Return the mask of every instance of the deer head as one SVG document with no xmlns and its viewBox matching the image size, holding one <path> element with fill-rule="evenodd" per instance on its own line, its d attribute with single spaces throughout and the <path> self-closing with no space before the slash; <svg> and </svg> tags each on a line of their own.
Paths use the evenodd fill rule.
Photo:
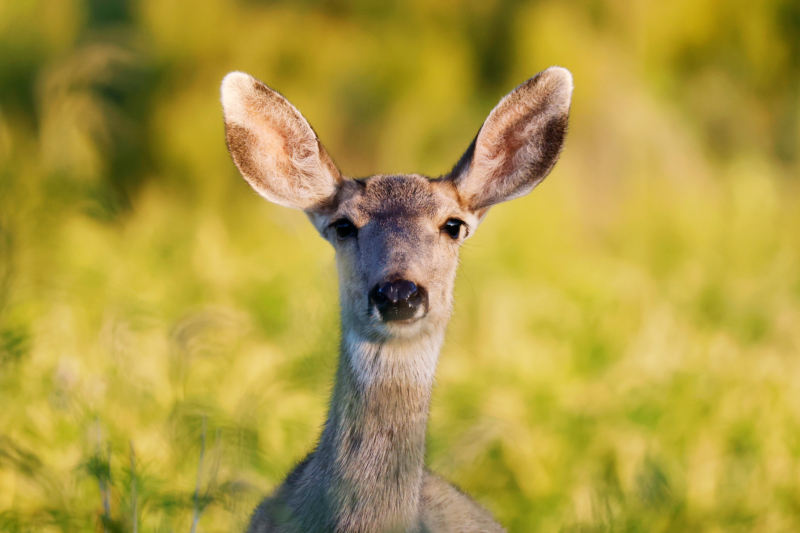
<svg viewBox="0 0 800 533">
<path fill-rule="evenodd" d="M 443 330 L 451 313 L 453 288 L 461 244 L 472 235 L 491 206 L 529 193 L 546 177 L 557 160 L 564 143 L 572 90 L 572 76 L 566 69 L 554 67 L 541 72 L 516 88 L 494 108 L 468 149 L 449 174 L 433 179 L 420 175 L 377 175 L 364 179 L 347 179 L 337 168 L 307 121 L 288 100 L 251 76 L 236 71 L 226 76 L 221 87 L 228 148 L 241 174 L 258 193 L 274 203 L 304 211 L 322 237 L 334 246 L 339 274 L 343 329 L 368 340 L 383 341 L 412 338 Z"/>
</svg>

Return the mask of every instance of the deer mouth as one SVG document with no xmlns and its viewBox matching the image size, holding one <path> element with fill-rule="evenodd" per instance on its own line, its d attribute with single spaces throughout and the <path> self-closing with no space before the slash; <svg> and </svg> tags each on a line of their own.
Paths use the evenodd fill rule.
<svg viewBox="0 0 800 533">
<path fill-rule="evenodd" d="M 423 316 L 399 320 L 393 320 L 389 321 L 383 320 L 384 324 L 389 324 L 393 326 L 410 326 L 415 324 L 422 320 L 426 315 L 421 315 Z"/>
<path fill-rule="evenodd" d="M 404 329 L 424 321 L 428 313 L 426 304 L 413 310 L 406 310 L 399 312 L 396 310 L 383 310 L 372 302 L 370 302 L 368 313 L 376 322 L 385 327 Z"/>
</svg>

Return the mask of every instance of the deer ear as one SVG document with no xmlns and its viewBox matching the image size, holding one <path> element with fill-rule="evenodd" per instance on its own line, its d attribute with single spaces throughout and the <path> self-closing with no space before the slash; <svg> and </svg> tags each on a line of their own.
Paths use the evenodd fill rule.
<svg viewBox="0 0 800 533">
<path fill-rule="evenodd" d="M 313 212 L 322 210 L 334 201 L 339 184 L 343 181 L 341 174 L 322 146 L 312 128 L 298 110 L 281 95 L 253 77 L 241 72 L 232 72 L 223 79 L 221 90 L 228 150 L 242 175 L 259 194 L 277 204 Z"/>
<path fill-rule="evenodd" d="M 447 178 L 453 181 L 469 209 L 476 211 L 529 193 L 546 177 L 556 162 L 563 147 L 567 126 L 573 84 L 570 71 L 559 67 L 551 67 L 523 83 L 502 99 L 489 115 L 472 144 Z"/>
</svg>

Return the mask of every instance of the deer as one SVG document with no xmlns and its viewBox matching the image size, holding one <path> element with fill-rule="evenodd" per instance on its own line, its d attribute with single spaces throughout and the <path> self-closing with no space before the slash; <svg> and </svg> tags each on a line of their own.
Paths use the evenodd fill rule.
<svg viewBox="0 0 800 533">
<path fill-rule="evenodd" d="M 426 432 L 435 373 L 453 305 L 453 294 L 461 244 L 472 236 L 492 206 L 528 194 L 549 174 L 563 149 L 573 88 L 572 74 L 562 67 L 549 67 L 515 88 L 492 110 L 469 147 L 450 172 L 434 179 L 420 174 L 379 174 L 355 180 L 342 174 L 324 148 L 310 124 L 286 98 L 249 74 L 231 71 L 223 80 L 221 93 L 227 148 L 239 172 L 257 193 L 275 204 L 304 211 L 318 233 L 334 247 L 339 286 L 341 338 L 337 367 L 327 417 L 315 448 L 290 472 L 281 485 L 254 510 L 247 533 L 457 533 L 506 531 L 486 509 L 425 466 Z"/>
</svg>

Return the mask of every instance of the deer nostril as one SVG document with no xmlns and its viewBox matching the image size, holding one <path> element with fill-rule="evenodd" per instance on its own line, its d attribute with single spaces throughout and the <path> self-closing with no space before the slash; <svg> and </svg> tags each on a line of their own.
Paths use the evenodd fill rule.
<svg viewBox="0 0 800 533">
<path fill-rule="evenodd" d="M 407 301 L 418 292 L 416 284 L 407 280 L 400 280 L 398 281 L 385 283 L 378 288 L 377 293 L 381 298 L 396 304 L 402 301 Z"/>
<path fill-rule="evenodd" d="M 398 293 L 397 288 L 393 282 L 387 282 L 381 285 L 380 285 L 377 291 L 377 296 L 378 294 L 380 300 L 383 300 L 383 302 L 387 302 L 398 303 Z"/>
<path fill-rule="evenodd" d="M 426 296 L 425 291 L 409 280 L 398 280 L 390 282 L 386 282 L 375 287 L 370 294 L 370 299 L 376 307 L 384 321 L 406 320 L 414 317 L 420 307 L 426 307 Z"/>
<path fill-rule="evenodd" d="M 416 284 L 407 280 L 403 280 L 397 283 L 397 292 L 399 300 L 408 300 L 412 298 L 418 292 Z"/>
</svg>

